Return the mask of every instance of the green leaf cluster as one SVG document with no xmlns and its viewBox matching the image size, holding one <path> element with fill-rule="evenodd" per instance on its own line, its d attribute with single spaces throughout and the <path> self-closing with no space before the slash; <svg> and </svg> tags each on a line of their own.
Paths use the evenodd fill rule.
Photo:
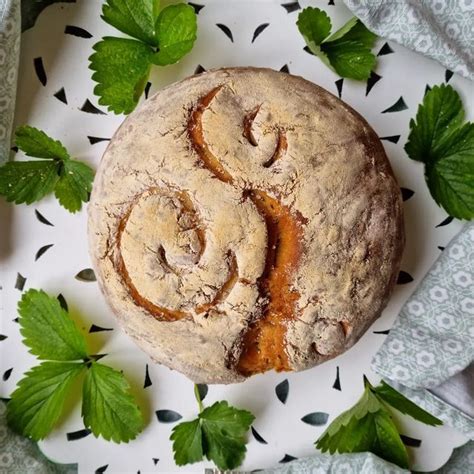
<svg viewBox="0 0 474 474">
<path fill-rule="evenodd" d="M 170 438 L 173 442 L 174 459 L 177 465 L 183 465 L 201 461 L 204 456 L 209 460 L 213 461 L 219 469 L 228 470 L 238 467 L 243 461 L 246 451 L 246 435 L 255 417 L 248 411 L 235 408 L 231 406 L 225 401 L 216 402 L 211 407 L 203 408 L 198 391 L 195 387 L 195 392 L 200 408 L 200 413 L 195 420 L 181 423 L 174 428 Z"/>
<path fill-rule="evenodd" d="M 474 122 L 464 122 L 465 113 L 459 94 L 449 85 L 443 84 L 439 86 L 434 86 L 425 96 L 417 111 L 416 119 L 411 119 L 408 140 L 405 146 L 405 150 L 411 159 L 423 162 L 425 166 L 425 178 L 430 192 L 436 203 L 444 208 L 451 216 L 469 220 L 474 218 Z"/>
<path fill-rule="evenodd" d="M 85 426 L 91 430 L 93 434 L 120 443 L 134 439 L 143 427 L 143 417 L 131 394 L 129 385 L 122 373 L 96 361 L 97 357 L 88 354 L 86 341 L 58 300 L 41 291 L 31 289 L 23 294 L 18 306 L 20 331 L 31 353 L 45 361 L 27 372 L 18 384 L 7 405 L 7 419 L 11 428 L 23 435 L 36 440 L 43 439 L 55 426 L 62 413 L 66 399 L 70 396 L 73 386 L 78 383 L 82 382 L 82 414 Z"/>
<path fill-rule="evenodd" d="M 328 66 L 341 76 L 358 80 L 367 80 L 376 63 L 376 57 L 371 51 L 375 43 L 377 36 L 368 30 L 359 19 L 354 17 L 341 28 L 330 36 L 332 26 L 329 16 L 319 8 L 307 7 L 299 14 L 297 24 L 298 28 L 311 52 L 317 56 Z"/>
<path fill-rule="evenodd" d="M 61 205 L 69 211 L 74 213 L 80 210 L 83 202 L 87 202 L 91 191 L 94 174 L 93 170 L 83 162 L 72 159 L 62 143 L 51 138 L 42 131 L 30 126 L 22 126 L 17 129 L 15 136 L 16 145 L 28 156 L 41 159 L 37 161 L 11 161 L 0 167 L 0 193 L 10 202 L 30 204 L 53 192 Z"/>
<path fill-rule="evenodd" d="M 115 113 L 129 114 L 136 106 L 145 88 L 152 64 L 163 66 L 176 63 L 192 49 L 196 38 L 197 26 L 196 14 L 192 6 L 185 4 L 170 5 L 160 10 L 159 0 L 107 0 L 102 9 L 102 19 L 131 38 L 105 37 L 93 46 L 94 52 L 90 57 L 90 68 L 93 72 L 92 79 L 97 82 L 94 92 L 99 98 L 99 103 Z"/>
<path fill-rule="evenodd" d="M 365 386 L 363 395 L 355 405 L 337 417 L 330 425 L 316 442 L 315 446 L 323 452 L 338 453 L 372 452 L 382 458 L 403 468 L 408 468 L 408 454 L 392 417 L 390 406 L 426 424 L 434 426 L 442 424 L 442 422 L 409 400 L 389 385 L 382 381 L 381 385 L 374 387 L 365 379 Z"/>
</svg>

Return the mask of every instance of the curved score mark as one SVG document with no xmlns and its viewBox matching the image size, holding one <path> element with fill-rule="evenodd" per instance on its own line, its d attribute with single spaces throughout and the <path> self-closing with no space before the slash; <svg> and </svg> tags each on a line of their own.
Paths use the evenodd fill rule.
<svg viewBox="0 0 474 474">
<path fill-rule="evenodd" d="M 257 190 L 248 190 L 244 193 L 250 198 L 263 218 L 267 227 L 268 247 L 264 271 L 258 281 L 259 293 L 267 301 L 261 317 L 250 325 L 242 340 L 242 349 L 240 358 L 236 365 L 238 371 L 244 375 L 250 375 L 272 369 L 279 371 L 291 370 L 285 350 L 285 342 L 286 328 L 284 322 L 294 317 L 295 305 L 300 295 L 291 290 L 291 277 L 298 264 L 301 253 L 301 230 L 300 223 L 291 213 L 289 209 L 263 191 Z M 206 169 L 223 182 L 233 184 L 233 178 L 210 150 L 203 136 L 202 115 L 223 85 L 213 89 L 199 100 L 195 108 L 191 110 L 187 128 L 190 140 L 194 148 Z M 261 106 L 244 116 L 243 134 L 253 146 L 257 143 L 251 131 L 252 124 Z M 280 130 L 277 146 L 273 155 L 263 166 L 270 167 L 287 149 L 287 141 L 284 132 Z M 232 285 L 237 281 L 238 273 L 235 266 L 234 278 L 230 280 Z M 226 297 L 230 289 L 224 293 Z"/>
<path fill-rule="evenodd" d="M 244 117 L 243 124 L 243 135 L 253 146 L 257 146 L 258 142 L 252 132 L 252 128 L 253 122 L 257 115 L 259 111 L 261 106 L 259 104 L 254 110 L 250 112 Z"/>
<path fill-rule="evenodd" d="M 121 246 L 121 239 L 133 207 L 142 195 L 138 195 L 135 199 L 128 210 L 120 221 L 117 234 L 117 246 L 118 250 L 115 266 L 117 271 L 122 277 L 123 281 L 128 288 L 128 292 L 137 305 L 143 308 L 159 320 L 168 321 L 176 321 L 180 319 L 192 317 L 191 313 L 177 310 L 173 310 L 160 306 L 156 305 L 141 295 L 133 283 L 127 269 L 120 250 Z M 238 270 L 235 255 L 231 252 L 231 269 L 229 277 L 216 294 L 212 302 L 198 307 L 194 311 L 199 314 L 207 311 L 224 300 L 231 290 L 237 280 Z M 157 252 L 160 262 L 166 271 L 178 274 L 177 270 L 172 267 L 167 260 L 165 250 L 161 244 Z M 194 207 L 188 195 L 184 192 L 178 192 L 178 198 L 186 212 L 195 213 Z M 197 225 L 195 229 L 201 245 L 199 257 L 203 254 L 205 243 L 204 233 L 200 227 Z M 145 192 L 153 194 L 158 192 L 157 188 L 152 188 Z"/>
<path fill-rule="evenodd" d="M 263 162 L 263 167 L 268 168 L 274 164 L 276 160 L 280 159 L 286 152 L 288 147 L 288 144 L 285 132 L 281 128 L 278 131 L 278 140 L 274 152 L 270 158 L 264 163 Z M 244 116 L 243 125 L 243 135 L 253 146 L 257 146 L 258 143 L 252 131 L 253 123 L 259 111 L 260 111 L 261 105 L 258 105 L 255 109 Z"/>
<path fill-rule="evenodd" d="M 159 260 L 163 268 L 166 273 L 172 273 L 178 276 L 178 272 L 172 267 L 168 261 L 166 256 L 166 252 L 163 246 L 164 245 L 160 245 L 158 249 L 157 254 Z"/>
<path fill-rule="evenodd" d="M 117 235 L 117 247 L 118 251 L 115 263 L 116 271 L 121 275 L 122 279 L 126 286 L 129 294 L 137 305 L 143 308 L 155 317 L 156 319 L 168 321 L 175 321 L 183 318 L 189 316 L 187 312 L 169 310 L 167 308 L 156 305 L 141 295 L 133 283 L 125 264 L 121 251 L 121 239 L 132 210 L 141 195 L 139 195 L 134 200 L 125 214 L 121 219 L 119 223 Z M 151 194 L 157 191 L 156 189 L 151 189 L 147 191 Z"/>
<path fill-rule="evenodd" d="M 263 167 L 268 168 L 274 164 L 276 160 L 280 158 L 287 152 L 288 144 L 285 132 L 279 129 L 278 140 L 277 145 L 273 154 L 270 159 L 263 164 Z"/>
<path fill-rule="evenodd" d="M 212 153 L 209 149 L 208 145 L 204 139 L 202 121 L 202 115 L 217 94 L 222 89 L 223 85 L 216 87 L 200 99 L 195 107 L 191 110 L 187 126 L 188 133 L 191 143 L 205 167 L 209 170 L 220 180 L 226 183 L 232 183 L 233 181 L 232 177 L 225 169 L 216 157 Z"/>
</svg>

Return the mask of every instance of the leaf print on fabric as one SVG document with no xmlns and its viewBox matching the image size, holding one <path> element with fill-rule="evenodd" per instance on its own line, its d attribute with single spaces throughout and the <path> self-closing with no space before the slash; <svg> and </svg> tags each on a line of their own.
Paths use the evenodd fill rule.
<svg viewBox="0 0 474 474">
<path fill-rule="evenodd" d="M 281 403 L 285 404 L 289 393 L 289 383 L 287 379 L 284 380 L 275 387 L 275 392 L 277 397 L 281 402 Z"/>
<path fill-rule="evenodd" d="M 453 279 L 455 284 L 463 288 L 468 288 L 472 286 L 474 284 L 472 275 L 463 270 L 461 270 L 453 274 Z"/>
<path fill-rule="evenodd" d="M 306 415 L 301 418 L 301 422 L 302 421 L 307 424 L 314 426 L 322 426 L 326 424 L 329 417 L 328 413 L 320 412 L 314 412 Z"/>
<path fill-rule="evenodd" d="M 66 94 L 64 87 L 63 87 L 55 93 L 54 96 L 56 98 L 60 101 L 67 105 L 68 104 Z"/>
<path fill-rule="evenodd" d="M 75 277 L 77 280 L 87 282 L 95 282 L 96 280 L 95 274 L 92 268 L 86 268 L 77 273 Z"/>
<path fill-rule="evenodd" d="M 229 27 L 224 24 L 217 23 L 216 25 L 220 30 L 224 32 L 224 33 L 230 40 L 232 42 L 234 41 L 232 32 Z"/>
<path fill-rule="evenodd" d="M 173 423 L 181 419 L 182 417 L 180 414 L 175 411 L 166 409 L 162 410 L 157 410 L 156 413 L 157 419 L 162 423 Z"/>
<path fill-rule="evenodd" d="M 402 96 L 393 104 L 393 105 L 387 108 L 380 113 L 390 113 L 402 111 L 408 109 L 408 107 L 405 102 Z"/>
</svg>

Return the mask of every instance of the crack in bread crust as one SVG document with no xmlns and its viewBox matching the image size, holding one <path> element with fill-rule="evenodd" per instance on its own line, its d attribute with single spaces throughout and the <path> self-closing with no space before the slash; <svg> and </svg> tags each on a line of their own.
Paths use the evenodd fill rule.
<svg viewBox="0 0 474 474">
<path fill-rule="evenodd" d="M 268 237 L 266 263 L 264 271 L 258 282 L 260 293 L 264 295 L 266 302 L 262 316 L 251 324 L 242 339 L 242 352 L 237 364 L 238 371 L 246 376 L 274 369 L 278 371 L 287 371 L 291 370 L 285 348 L 286 322 L 297 317 L 296 302 L 300 296 L 297 291 L 292 290 L 292 277 L 301 256 L 301 229 L 300 224 L 291 213 L 288 208 L 262 191 L 255 190 L 250 192 L 250 198 L 266 221 Z"/>
</svg>

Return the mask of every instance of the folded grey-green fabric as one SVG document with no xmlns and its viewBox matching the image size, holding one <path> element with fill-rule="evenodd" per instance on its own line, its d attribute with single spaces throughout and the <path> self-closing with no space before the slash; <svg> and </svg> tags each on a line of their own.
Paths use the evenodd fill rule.
<svg viewBox="0 0 474 474">
<path fill-rule="evenodd" d="M 468 223 L 463 229 L 449 244 L 402 309 L 393 327 L 373 361 L 372 368 L 413 401 L 457 430 L 474 440 L 474 420 L 470 415 L 474 402 L 472 390 L 472 365 L 474 358 L 474 223 Z"/>
<path fill-rule="evenodd" d="M 0 164 L 7 160 L 10 152 L 11 135 L 14 111 L 17 79 L 20 44 L 20 0 L 0 0 Z"/>
<path fill-rule="evenodd" d="M 469 79 L 474 81 L 474 1 L 470 0 L 372 0 L 343 0 L 349 9 L 372 31 L 380 36 L 394 41 L 412 50 L 416 51 L 437 61 L 449 69 Z"/>
<path fill-rule="evenodd" d="M 8 428 L 6 420 L 6 403 L 0 399 L 0 474 L 73 474 L 77 473 L 77 464 L 58 464 L 51 461 L 44 456 L 36 443 L 22 436 L 15 433 Z"/>
<path fill-rule="evenodd" d="M 264 474 L 353 474 L 401 474 L 410 472 L 395 465 L 387 462 L 370 453 L 365 453 L 330 455 L 318 453 L 313 456 L 296 460 L 277 468 L 260 471 Z M 465 474 L 473 472 L 474 456 L 474 442 L 470 442 L 452 451 L 453 453 L 446 465 L 430 474 Z M 206 470 L 206 474 L 218 474 L 218 470 Z"/>
<path fill-rule="evenodd" d="M 342 454 L 334 455 L 318 453 L 313 456 L 293 461 L 283 466 L 271 469 L 263 470 L 264 474 L 349 474 L 353 473 L 362 474 L 373 474 L 377 473 L 390 474 L 407 474 L 411 471 L 406 470 L 386 461 L 371 453 L 364 453 Z"/>
</svg>

